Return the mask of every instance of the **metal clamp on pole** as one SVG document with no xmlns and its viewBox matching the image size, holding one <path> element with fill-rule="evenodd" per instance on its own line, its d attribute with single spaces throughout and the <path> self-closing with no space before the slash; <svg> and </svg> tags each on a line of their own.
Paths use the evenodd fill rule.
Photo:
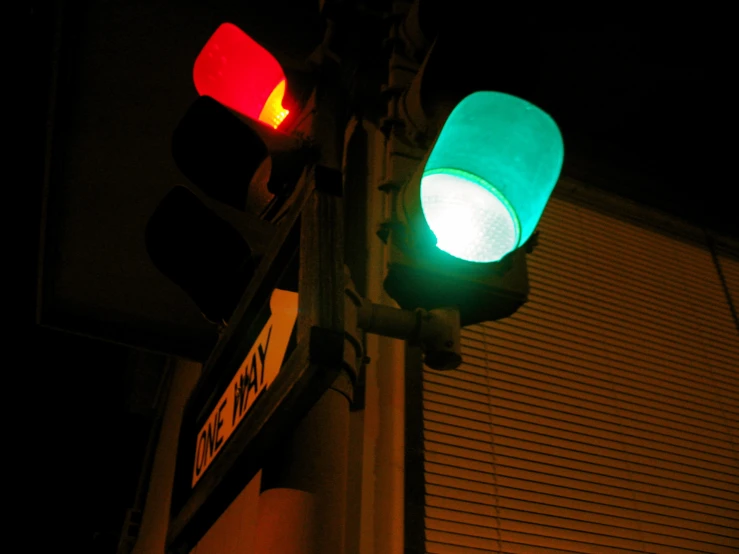
<svg viewBox="0 0 739 554">
<path fill-rule="evenodd" d="M 356 318 L 347 313 L 347 321 L 356 321 L 357 327 L 369 333 L 406 340 L 411 344 L 420 346 L 424 354 L 424 362 L 428 367 L 438 370 L 456 369 L 462 362 L 460 338 L 460 317 L 459 310 L 455 308 L 440 308 L 427 311 L 423 309 L 405 310 L 374 303 L 362 297 L 356 292 L 350 279 L 348 279 L 345 291 L 347 296 L 346 309 L 356 312 Z"/>
</svg>

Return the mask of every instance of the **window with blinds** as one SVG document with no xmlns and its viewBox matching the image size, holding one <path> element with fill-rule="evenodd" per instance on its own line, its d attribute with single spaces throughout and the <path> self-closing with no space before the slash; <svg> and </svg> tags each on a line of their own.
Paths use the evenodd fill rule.
<svg viewBox="0 0 739 554">
<path fill-rule="evenodd" d="M 422 402 L 420 451 L 423 468 L 423 550 L 430 553 L 592 553 L 739 553 L 739 335 L 711 252 L 707 249 L 555 197 L 541 220 L 539 246 L 529 258 L 531 299 L 516 315 L 504 320 L 463 329 L 464 364 L 456 371 L 440 372 L 424 368 L 418 379 Z M 720 256 L 727 286 L 739 297 L 739 264 L 729 256 Z"/>
</svg>

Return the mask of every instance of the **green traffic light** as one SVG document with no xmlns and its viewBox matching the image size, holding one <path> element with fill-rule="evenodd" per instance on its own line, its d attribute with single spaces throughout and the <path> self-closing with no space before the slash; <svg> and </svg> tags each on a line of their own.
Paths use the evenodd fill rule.
<svg viewBox="0 0 739 554">
<path fill-rule="evenodd" d="M 437 238 L 437 247 L 455 257 L 472 262 L 495 262 L 527 241 L 538 223 L 561 170 L 564 149 L 561 135 L 557 126 L 550 116 L 529 102 L 503 92 L 475 92 L 457 105 L 448 118 L 427 161 L 420 184 L 422 209 L 428 225 Z"/>
</svg>

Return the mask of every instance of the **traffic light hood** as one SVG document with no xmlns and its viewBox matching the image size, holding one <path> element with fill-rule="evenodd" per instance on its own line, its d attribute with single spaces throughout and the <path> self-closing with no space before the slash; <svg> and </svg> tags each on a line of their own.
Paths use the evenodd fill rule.
<svg viewBox="0 0 739 554">
<path fill-rule="evenodd" d="M 470 94 L 452 110 L 429 154 L 420 176 L 420 191 L 415 187 L 408 187 L 404 196 L 407 216 L 409 206 L 420 200 L 422 214 L 426 224 L 435 237 L 437 248 L 457 258 L 472 262 L 496 262 L 526 242 L 534 231 L 558 178 L 562 166 L 564 149 L 560 131 L 551 117 L 539 108 L 520 98 L 500 92 L 483 91 Z"/>
<path fill-rule="evenodd" d="M 247 243 L 237 231 L 214 213 L 186 187 L 178 186 L 171 190 L 158 206 L 147 224 L 145 232 L 145 243 L 149 256 L 159 270 L 187 293 L 208 320 L 218 323 L 227 321 L 238 302 L 244 289 L 251 279 L 257 263 Z"/>
<path fill-rule="evenodd" d="M 250 181 L 269 154 L 267 147 L 256 131 L 243 123 L 228 109 L 209 96 L 201 96 L 191 106 L 172 134 L 172 155 L 182 173 L 209 196 L 240 210 L 245 210 Z"/>
<path fill-rule="evenodd" d="M 226 106 L 246 116 L 259 121 L 276 129 L 290 112 L 282 106 L 286 88 L 286 78 L 283 70 L 279 63 L 269 52 L 236 26 L 230 23 L 223 23 L 212 35 L 196 59 L 193 70 L 194 83 L 199 94 L 210 96 Z"/>
</svg>

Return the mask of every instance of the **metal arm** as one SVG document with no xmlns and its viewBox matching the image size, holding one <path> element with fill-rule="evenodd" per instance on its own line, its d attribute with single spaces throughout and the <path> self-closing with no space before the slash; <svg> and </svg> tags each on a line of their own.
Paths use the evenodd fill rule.
<svg viewBox="0 0 739 554">
<path fill-rule="evenodd" d="M 346 322 L 356 322 L 356 326 L 369 333 L 406 340 L 411 344 L 420 346 L 424 354 L 424 363 L 432 369 L 442 370 L 455 369 L 462 362 L 460 338 L 460 318 L 458 308 L 449 308 L 405 310 L 374 303 L 360 296 L 356 291 L 347 272 L 346 301 Z M 346 330 L 350 333 L 348 324 Z"/>
</svg>

